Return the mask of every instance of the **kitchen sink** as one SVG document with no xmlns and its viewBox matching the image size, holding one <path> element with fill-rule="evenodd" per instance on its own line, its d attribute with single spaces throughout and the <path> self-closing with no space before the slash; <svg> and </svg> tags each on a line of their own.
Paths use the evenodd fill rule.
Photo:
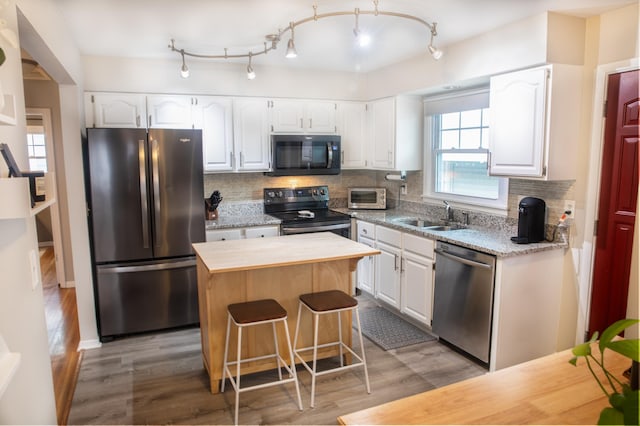
<svg viewBox="0 0 640 426">
<path fill-rule="evenodd" d="M 435 231 L 446 231 L 462 229 L 466 228 L 464 225 L 452 223 L 447 224 L 443 221 L 432 221 L 423 219 L 411 218 L 396 219 L 395 222 L 428 230 Z"/>
</svg>

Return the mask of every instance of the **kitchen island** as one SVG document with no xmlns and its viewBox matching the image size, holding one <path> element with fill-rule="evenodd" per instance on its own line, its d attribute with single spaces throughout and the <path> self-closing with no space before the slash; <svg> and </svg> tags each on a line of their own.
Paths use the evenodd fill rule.
<svg viewBox="0 0 640 426">
<path fill-rule="evenodd" d="M 227 318 L 227 306 L 232 303 L 271 298 L 279 302 L 288 312 L 287 321 L 292 338 L 296 325 L 299 295 L 335 289 L 350 293 L 352 273 L 361 257 L 379 254 L 378 250 L 328 232 L 253 239 L 211 242 L 192 244 L 197 256 L 198 293 L 203 362 L 209 376 L 211 393 L 218 393 L 222 376 L 222 367 Z M 243 333 L 243 358 L 256 357 L 270 353 L 273 349 L 272 331 L 258 327 L 252 327 Z M 311 315 L 302 317 L 299 347 L 310 346 L 312 341 L 312 326 Z M 337 319 L 323 319 L 319 340 L 325 342 L 337 336 Z M 267 359 L 243 364 L 243 374 L 276 368 L 275 360 Z M 349 315 L 348 320 L 342 322 L 342 331 L 345 342 L 351 345 L 351 320 Z M 318 351 L 318 358 L 324 358 L 336 355 L 339 350 L 330 347 Z M 281 354 L 287 353 L 284 333 L 279 333 L 279 345 Z M 230 347 L 235 347 L 237 341 L 233 332 L 229 342 Z"/>
</svg>

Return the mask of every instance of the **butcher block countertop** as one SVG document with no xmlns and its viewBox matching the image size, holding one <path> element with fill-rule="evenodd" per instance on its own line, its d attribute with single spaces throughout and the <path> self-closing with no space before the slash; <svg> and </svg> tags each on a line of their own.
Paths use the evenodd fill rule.
<svg viewBox="0 0 640 426">
<path fill-rule="evenodd" d="M 193 248 L 198 256 L 211 273 L 216 273 L 248 270 L 313 263 L 320 261 L 328 261 L 359 258 L 366 256 L 380 254 L 379 250 L 367 246 L 329 232 L 320 232 L 294 235 L 200 243 L 193 244 Z"/>
<path fill-rule="evenodd" d="M 567 362 L 573 357 L 570 349 L 505 369 L 360 411 L 338 417 L 338 423 L 343 425 L 382 424 L 485 424 L 505 425 L 512 424 L 596 424 L 601 410 L 609 405 L 606 397 L 590 373 L 584 359 L 579 359 L 576 367 Z M 605 354 L 605 367 L 623 383 L 630 383 L 621 374 L 632 365 L 630 359 L 608 350 Z M 591 350 L 600 357 L 596 342 Z M 596 367 L 600 378 L 604 379 L 600 369 Z"/>
</svg>

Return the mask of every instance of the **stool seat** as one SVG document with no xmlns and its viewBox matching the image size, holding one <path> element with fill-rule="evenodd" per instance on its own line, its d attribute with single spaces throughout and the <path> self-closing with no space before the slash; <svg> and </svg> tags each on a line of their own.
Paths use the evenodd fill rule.
<svg viewBox="0 0 640 426">
<path fill-rule="evenodd" d="M 287 312 L 279 303 L 272 299 L 261 300 L 232 304 L 228 305 L 228 311 L 229 313 L 237 324 L 248 324 L 279 319 L 287 316 Z"/>
<path fill-rule="evenodd" d="M 356 299 L 339 290 L 331 290 L 322 292 L 305 294 L 299 296 L 299 299 L 312 310 L 318 312 L 322 312 L 331 311 L 339 309 L 345 309 L 355 307 L 358 303 Z"/>
</svg>

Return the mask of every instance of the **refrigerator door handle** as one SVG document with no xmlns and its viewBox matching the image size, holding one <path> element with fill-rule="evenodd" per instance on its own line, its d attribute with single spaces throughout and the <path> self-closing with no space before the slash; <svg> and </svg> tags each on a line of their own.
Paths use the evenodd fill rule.
<svg viewBox="0 0 640 426">
<path fill-rule="evenodd" d="M 142 265 L 122 266 L 99 266 L 98 268 L 100 273 L 123 273 L 142 272 L 162 270 L 184 268 L 196 266 L 196 262 L 195 257 L 191 259 L 172 262 L 165 262 Z"/>
<path fill-rule="evenodd" d="M 153 190 L 154 216 L 156 219 L 156 223 L 154 226 L 154 240 L 156 245 L 160 245 L 160 238 L 158 229 L 157 222 L 160 216 L 160 193 L 159 170 L 159 162 L 158 157 L 159 151 L 158 142 L 156 139 L 152 139 L 152 168 Z"/>
<path fill-rule="evenodd" d="M 138 140 L 139 148 L 139 179 L 140 191 L 141 213 L 141 217 L 143 245 L 144 248 L 149 248 L 149 241 L 148 212 L 146 176 L 146 163 L 145 144 L 145 140 Z"/>
</svg>

